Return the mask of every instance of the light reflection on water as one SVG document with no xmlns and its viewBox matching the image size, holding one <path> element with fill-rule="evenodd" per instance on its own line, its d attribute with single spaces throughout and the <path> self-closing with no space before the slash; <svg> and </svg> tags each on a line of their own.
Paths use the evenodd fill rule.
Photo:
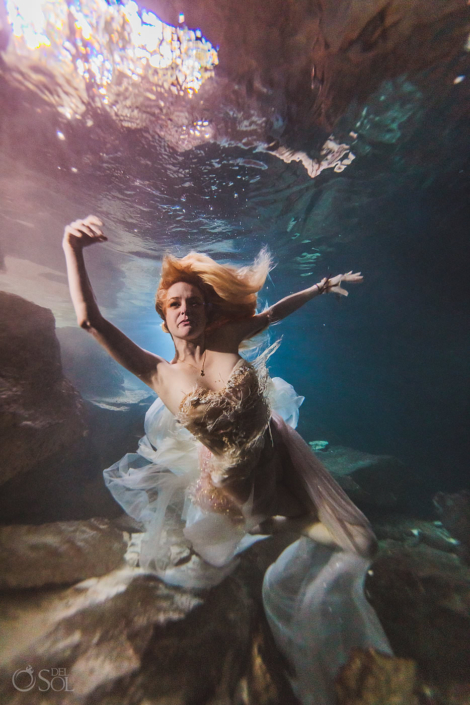
<svg viewBox="0 0 470 705">
<path fill-rule="evenodd" d="M 45 64 L 58 64 L 62 73 L 76 72 L 97 90 L 105 103 L 109 103 L 108 86 L 119 79 L 120 73 L 137 80 L 149 71 L 152 76 L 152 69 L 168 69 L 163 82 L 164 87 L 180 92 L 196 93 L 218 62 L 217 52 L 198 30 L 190 30 L 185 27 L 173 27 L 163 22 L 152 12 L 140 11 L 136 3 L 131 0 L 111 5 L 104 0 L 76 0 L 68 3 L 63 0 L 43 0 L 32 3 L 28 0 L 7 0 L 6 7 L 12 27 L 15 49 L 20 54 L 28 54 L 27 50 L 44 49 L 40 55 Z M 153 78 L 158 80 L 158 75 L 155 71 Z M 205 127 L 208 123 L 201 123 L 200 127 Z M 71 113 L 67 117 L 77 117 Z"/>
</svg>

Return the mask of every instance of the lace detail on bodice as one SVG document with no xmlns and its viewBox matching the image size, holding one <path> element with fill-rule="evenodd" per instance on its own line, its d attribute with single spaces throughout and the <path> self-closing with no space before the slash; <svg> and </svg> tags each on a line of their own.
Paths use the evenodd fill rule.
<svg viewBox="0 0 470 705">
<path fill-rule="evenodd" d="M 257 464 L 265 442 L 265 434 L 269 424 L 271 413 L 267 395 L 268 374 L 264 366 L 257 370 L 252 364 L 242 358 L 236 363 L 224 388 L 216 391 L 199 387 L 185 395 L 180 405 L 177 419 L 196 438 L 204 445 L 200 452 L 200 476 L 191 493 L 196 504 L 208 510 L 228 514 L 234 519 L 242 519 L 240 506 L 250 489 L 250 477 L 253 469 Z"/>
<path fill-rule="evenodd" d="M 242 358 L 237 363 L 233 369 L 226 385 L 220 390 L 215 391 L 199 387 L 185 395 L 179 407 L 178 421 L 217 456 L 224 455 L 231 452 L 238 454 L 245 451 L 251 454 L 253 445 L 257 445 L 269 423 L 270 409 L 266 394 L 267 375 L 257 371 L 249 362 Z"/>
</svg>

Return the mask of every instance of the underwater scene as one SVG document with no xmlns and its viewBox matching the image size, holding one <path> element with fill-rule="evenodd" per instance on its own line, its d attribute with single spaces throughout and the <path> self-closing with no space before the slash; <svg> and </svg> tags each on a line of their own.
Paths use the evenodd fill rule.
<svg viewBox="0 0 470 705">
<path fill-rule="evenodd" d="M 470 4 L 459 0 L 0 0 L 0 699 L 10 705 L 470 705 Z"/>
</svg>

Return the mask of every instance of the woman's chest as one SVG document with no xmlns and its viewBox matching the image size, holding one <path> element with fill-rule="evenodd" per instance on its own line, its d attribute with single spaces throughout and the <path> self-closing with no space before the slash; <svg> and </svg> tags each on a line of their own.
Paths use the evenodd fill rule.
<svg viewBox="0 0 470 705">
<path fill-rule="evenodd" d="M 232 376 L 234 369 L 241 358 L 234 356 L 229 356 L 235 359 L 221 359 L 208 365 L 195 366 L 187 363 L 167 364 L 161 371 L 155 390 L 167 408 L 176 416 L 179 412 L 182 401 L 192 395 L 197 395 L 198 397 L 223 395 Z"/>
<path fill-rule="evenodd" d="M 182 400 L 177 418 L 192 434 L 215 452 L 219 453 L 227 451 L 231 448 L 240 450 L 264 433 L 270 418 L 270 408 L 267 400 L 260 387 L 254 370 L 241 365 L 234 372 L 224 390 L 218 393 L 198 388 Z"/>
</svg>

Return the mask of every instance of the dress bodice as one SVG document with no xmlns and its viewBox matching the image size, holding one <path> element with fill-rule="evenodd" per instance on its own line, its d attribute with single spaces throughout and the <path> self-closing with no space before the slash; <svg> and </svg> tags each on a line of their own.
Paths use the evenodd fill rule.
<svg viewBox="0 0 470 705">
<path fill-rule="evenodd" d="M 225 386 L 220 390 L 214 391 L 199 386 L 184 397 L 180 405 L 177 419 L 202 445 L 200 452 L 200 463 L 201 473 L 193 490 L 193 499 L 200 506 L 217 512 L 230 514 L 234 518 L 241 518 L 240 505 L 247 497 L 251 488 L 250 477 L 258 462 L 265 443 L 265 435 L 270 422 L 271 411 L 267 393 L 267 375 L 257 369 L 242 357 L 234 367 Z"/>
<path fill-rule="evenodd" d="M 225 386 L 220 390 L 214 391 L 199 386 L 194 390 L 185 395 L 179 407 L 178 420 L 187 429 L 216 456 L 220 457 L 227 454 L 234 456 L 252 454 L 258 446 L 262 445 L 262 440 L 270 418 L 270 408 L 266 392 L 266 381 L 246 359 L 242 358 L 235 365 Z"/>
</svg>

